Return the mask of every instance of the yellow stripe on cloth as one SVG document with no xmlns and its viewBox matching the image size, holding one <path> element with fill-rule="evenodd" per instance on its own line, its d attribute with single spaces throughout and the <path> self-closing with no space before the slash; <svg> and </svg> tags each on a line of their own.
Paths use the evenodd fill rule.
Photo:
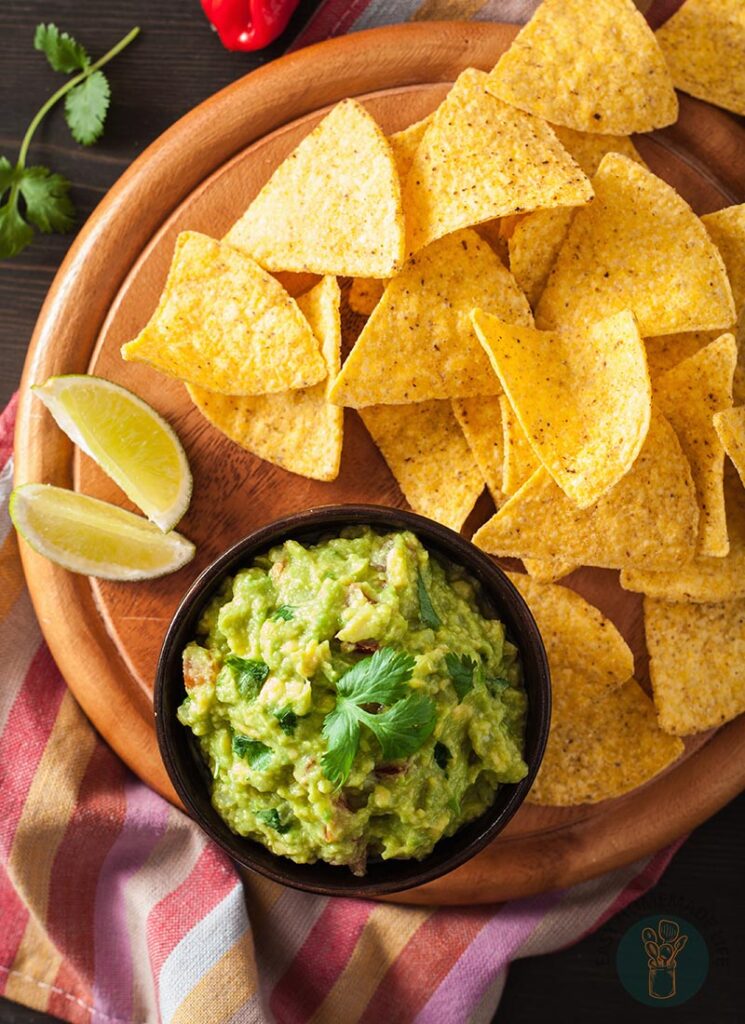
<svg viewBox="0 0 745 1024">
<path fill-rule="evenodd" d="M 246 984 L 247 965 L 255 963 L 253 942 L 251 932 L 245 932 L 241 937 L 200 980 L 179 1006 L 171 1020 L 171 1024 L 201 1024 L 205 1022 L 227 1022 L 236 1012 L 257 990 L 257 981 L 254 970 L 252 979 Z"/>
<path fill-rule="evenodd" d="M 19 596 L 24 586 L 24 579 L 20 559 L 15 531 L 11 529 L 0 547 L 0 620 L 4 619 Z"/>
<path fill-rule="evenodd" d="M 411 21 L 434 20 L 466 20 L 470 18 L 486 5 L 487 0 L 423 0 L 421 5 L 412 16 Z"/>
<path fill-rule="evenodd" d="M 8 870 L 11 881 L 30 912 L 31 916 L 12 965 L 5 994 L 9 998 L 43 1009 L 47 999 L 40 1006 L 39 995 L 46 990 L 35 986 L 53 985 L 61 963 L 54 946 L 43 931 L 47 915 L 51 873 L 57 851 L 75 807 L 80 784 L 96 744 L 95 734 L 71 694 L 66 692 L 28 793 L 10 852 Z M 31 976 L 37 981 L 34 987 L 22 975 Z M 32 989 L 34 1002 L 29 1002 Z"/>
<path fill-rule="evenodd" d="M 337 1022 L 357 1020 L 362 1014 L 386 973 L 413 935 L 434 912 L 434 908 L 421 909 L 412 907 L 402 908 L 384 904 L 378 906 L 372 911 L 344 970 L 325 999 L 312 1018 L 310 1024 L 326 1024 L 331 1021 Z"/>
</svg>

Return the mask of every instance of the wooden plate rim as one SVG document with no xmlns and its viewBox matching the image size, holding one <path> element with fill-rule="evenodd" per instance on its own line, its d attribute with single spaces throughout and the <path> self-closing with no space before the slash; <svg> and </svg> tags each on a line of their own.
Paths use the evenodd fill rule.
<svg viewBox="0 0 745 1024">
<path fill-rule="evenodd" d="M 239 150 L 283 125 L 345 97 L 401 86 L 450 80 L 467 64 L 488 69 L 517 31 L 513 25 L 460 22 L 422 22 L 373 29 L 321 43 L 276 60 L 239 80 L 195 108 L 152 144 L 116 183 L 81 230 L 55 278 L 36 325 L 22 377 L 15 441 L 15 484 L 37 480 L 68 486 L 72 484 L 72 446 L 35 407 L 27 385 L 56 373 L 84 372 L 107 312 L 128 272 L 157 229 L 194 188 Z M 700 824 L 745 787 L 745 716 L 716 732 L 705 746 L 675 769 L 618 803 L 612 814 L 588 817 L 566 828 L 499 839 L 480 872 L 477 859 L 446 878 L 394 898 L 411 903 L 479 903 L 520 897 L 582 881 L 651 853 Z M 21 542 L 21 556 L 31 598 L 48 645 L 72 692 L 103 736 L 136 774 L 147 764 L 146 781 L 169 800 L 178 802 L 158 756 L 150 701 L 130 676 L 98 613 L 89 581 L 44 561 Z M 59 608 L 78 608 L 77 618 L 68 617 L 69 632 L 62 633 L 55 626 Z M 718 110 L 713 116 L 745 137 L 738 123 Z M 101 679 L 111 681 L 101 702 Z M 194 159 L 182 159 L 186 147 Z"/>
</svg>

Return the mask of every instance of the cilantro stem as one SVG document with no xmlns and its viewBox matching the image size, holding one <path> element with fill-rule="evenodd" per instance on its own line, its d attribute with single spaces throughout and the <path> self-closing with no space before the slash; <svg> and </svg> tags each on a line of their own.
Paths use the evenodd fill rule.
<svg viewBox="0 0 745 1024">
<path fill-rule="evenodd" d="M 136 38 L 140 31 L 140 27 L 135 27 L 103 56 L 80 72 L 79 74 L 68 80 L 44 103 L 29 125 L 22 142 L 17 163 L 19 169 L 25 168 L 25 162 L 32 138 L 41 121 L 51 109 L 60 99 L 94 72 L 103 66 L 116 56 Z M 11 190 L 11 201 L 15 198 L 14 193 L 18 188 L 16 183 Z"/>
</svg>

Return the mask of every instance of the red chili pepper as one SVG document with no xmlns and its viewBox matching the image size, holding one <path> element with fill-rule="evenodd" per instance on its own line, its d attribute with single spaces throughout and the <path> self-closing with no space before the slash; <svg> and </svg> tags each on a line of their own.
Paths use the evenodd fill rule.
<svg viewBox="0 0 745 1024">
<path fill-rule="evenodd" d="M 299 0 L 200 0 L 205 14 L 217 31 L 221 41 L 227 49 L 245 51 L 260 49 L 266 46 L 280 35 L 285 28 Z"/>
</svg>

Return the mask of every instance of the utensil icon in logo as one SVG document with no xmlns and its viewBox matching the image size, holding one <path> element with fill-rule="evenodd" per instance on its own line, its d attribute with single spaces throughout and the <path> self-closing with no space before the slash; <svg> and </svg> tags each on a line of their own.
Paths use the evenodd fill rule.
<svg viewBox="0 0 745 1024">
<path fill-rule="evenodd" d="M 650 927 L 644 927 L 641 931 L 641 939 L 648 957 L 648 990 L 650 997 L 657 999 L 669 999 L 676 995 L 677 958 L 684 948 L 688 940 L 687 934 L 681 934 L 677 923 L 667 919 L 660 919 L 656 930 Z"/>
</svg>

